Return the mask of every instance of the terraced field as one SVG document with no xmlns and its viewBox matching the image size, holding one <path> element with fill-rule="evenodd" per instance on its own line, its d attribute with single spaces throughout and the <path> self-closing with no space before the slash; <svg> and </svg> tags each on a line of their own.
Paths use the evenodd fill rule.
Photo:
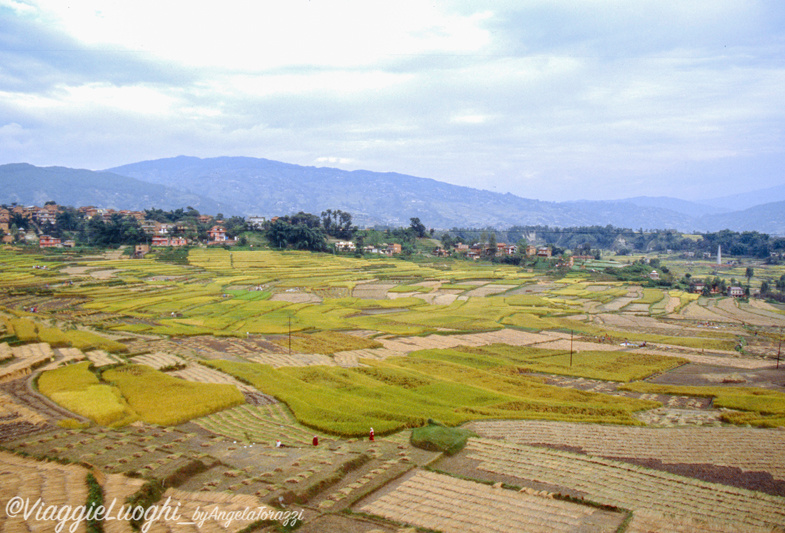
<svg viewBox="0 0 785 533">
<path fill-rule="evenodd" d="M 0 250 L 0 444 L 28 456 L 23 471 L 14 466 L 20 457 L 0 455 L 3 495 L 62 490 L 68 476 L 84 477 L 86 471 L 45 462 L 46 457 L 92 464 L 106 497 L 126 498 L 149 480 L 163 484 L 161 496 L 179 500 L 185 516 L 200 508 L 228 512 L 250 506 L 307 507 L 305 531 L 396 532 L 409 526 L 442 531 L 693 531 L 702 532 L 785 531 L 785 444 L 782 430 L 729 426 L 729 422 L 781 425 L 780 396 L 785 377 L 774 368 L 779 326 L 785 325 L 785 312 L 769 303 L 698 297 L 681 291 L 610 281 L 577 270 L 561 277 L 505 265 L 446 260 L 407 261 L 287 252 L 211 249 L 191 250 L 187 266 L 121 256 L 68 259 Z M 90 386 L 135 406 L 148 419 L 118 428 L 100 427 L 41 397 L 36 389 L 60 371 L 78 369 L 86 390 L 66 390 L 68 398 L 96 407 Z M 413 447 L 409 433 L 430 418 L 451 426 L 466 421 L 479 436 L 453 458 Z M 250 523 L 211 520 L 201 526 L 171 522 L 153 524 L 151 531 L 237 531 Z M 732 398 L 688 389 L 650 388 L 671 385 L 723 387 L 746 383 Z M 220 389 L 231 400 L 199 412 L 196 405 Z M 0 518 L 0 531 L 43 529 L 41 524 L 23 524 Z M 105 532 L 129 531 L 125 524 L 105 523 Z M 184 415 L 170 419 L 154 418 L 160 410 Z M 463 479 L 424 469 L 426 463 Z M 377 430 L 374 442 L 367 440 L 371 425 Z"/>
<path fill-rule="evenodd" d="M 586 454 L 611 458 L 652 459 L 671 464 L 703 464 L 737 468 L 743 472 L 764 472 L 776 479 L 785 481 L 785 432 L 778 430 L 716 427 L 702 428 L 657 428 L 606 426 L 540 421 L 476 421 L 469 424 L 468 428 L 485 438 L 502 439 L 510 443 L 576 449 Z"/>
<path fill-rule="evenodd" d="M 195 420 L 194 423 L 214 433 L 239 441 L 255 443 L 262 443 L 272 447 L 278 439 L 290 446 L 294 445 L 305 446 L 311 444 L 313 432 L 298 425 L 288 409 L 278 403 L 263 406 L 245 405 L 228 410 Z"/>
<path fill-rule="evenodd" d="M 624 514 L 598 510 L 590 507 L 459 479 L 427 471 L 418 471 L 392 486 L 385 494 L 359 506 L 360 511 L 420 527 L 447 532 L 492 532 L 507 533 L 512 530 L 525 531 L 584 532 L 612 532 L 617 530 L 624 518 Z"/>
<path fill-rule="evenodd" d="M 74 465 L 63 465 L 53 462 L 36 461 L 0 451 L 0 462 L 3 466 L 0 476 L 0 500 L 4 503 L 0 508 L 0 524 L 4 531 L 52 531 L 57 523 L 33 513 L 26 517 L 24 513 L 20 512 L 14 516 L 7 516 L 6 503 L 16 497 L 28 500 L 31 505 L 39 499 L 51 506 L 80 506 L 86 503 L 88 492 L 86 481 L 87 469 Z M 75 520 L 67 519 L 64 527 L 66 531 L 74 525 Z M 82 523 L 76 530 L 81 533 L 86 532 L 86 524 Z"/>
<path fill-rule="evenodd" d="M 631 510 L 633 515 L 656 516 L 666 524 L 670 522 L 686 528 L 697 522 L 705 522 L 709 527 L 724 531 L 770 531 L 785 524 L 785 498 L 697 480 L 608 459 L 496 440 L 470 439 L 466 452 L 468 457 L 478 462 L 478 470 L 514 477 L 524 482 L 528 481 L 547 484 L 557 491 L 575 492 L 595 502 Z M 633 518 L 629 531 L 646 531 L 644 524 Z"/>
</svg>

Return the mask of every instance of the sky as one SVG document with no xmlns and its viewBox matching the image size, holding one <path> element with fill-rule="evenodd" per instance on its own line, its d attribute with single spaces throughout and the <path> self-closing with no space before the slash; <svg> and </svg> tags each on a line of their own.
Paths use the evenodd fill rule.
<svg viewBox="0 0 785 533">
<path fill-rule="evenodd" d="M 0 0 L 0 162 L 99 170 L 139 161 L 184 155 L 200 157 L 235 156 L 259 157 L 302 165 L 403 173 L 471 187 L 550 201 L 613 199 L 647 195 L 697 200 L 785 184 L 785 2 L 778 0 L 549 0 L 470 1 L 280 0 L 237 1 L 163 0 Z"/>
</svg>

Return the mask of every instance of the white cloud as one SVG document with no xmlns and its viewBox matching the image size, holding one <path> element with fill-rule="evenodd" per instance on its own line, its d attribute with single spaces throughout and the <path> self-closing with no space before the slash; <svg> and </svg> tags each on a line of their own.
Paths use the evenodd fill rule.
<svg viewBox="0 0 785 533">
<path fill-rule="evenodd" d="M 17 23 L 15 41 L 34 43 L 11 51 L 0 50 L 0 125 L 3 144 L 1 159 L 76 165 L 93 168 L 170 155 L 244 155 L 275 158 L 298 164 L 318 163 L 405 173 L 536 197 L 595 196 L 650 179 L 670 194 L 685 181 L 673 171 L 686 165 L 705 170 L 694 178 L 710 184 L 718 161 L 783 154 L 785 143 L 785 104 L 780 96 L 785 82 L 785 6 L 760 0 L 700 0 L 695 2 L 596 0 L 583 2 L 543 0 L 484 3 L 410 0 L 392 3 L 340 0 L 253 2 L 54 0 L 0 0 L 0 9 Z M 49 40 L 36 40 L 45 27 Z"/>
<path fill-rule="evenodd" d="M 319 157 L 314 160 L 318 163 L 325 163 L 334 164 L 349 165 L 354 161 L 350 158 L 330 156 L 323 156 Z"/>
<path fill-rule="evenodd" d="M 139 0 L 132 2 L 37 0 L 36 4 L 42 15 L 85 44 L 143 51 L 160 58 L 194 66 L 253 71 L 296 65 L 314 65 L 342 67 L 372 64 L 385 58 L 430 53 L 464 53 L 476 51 L 489 42 L 489 35 L 479 25 L 489 14 L 462 16 L 447 13 L 428 3 L 411 0 L 396 2 L 293 0 L 282 2 L 249 2 L 241 0 L 228 0 L 223 2 Z"/>
</svg>

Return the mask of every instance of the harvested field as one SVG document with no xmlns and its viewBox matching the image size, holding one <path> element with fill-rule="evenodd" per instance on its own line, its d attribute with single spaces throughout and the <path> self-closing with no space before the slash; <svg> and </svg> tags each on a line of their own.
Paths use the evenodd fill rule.
<svg viewBox="0 0 785 533">
<path fill-rule="evenodd" d="M 672 296 L 667 296 L 668 300 L 665 306 L 665 311 L 664 309 L 665 314 L 670 314 L 674 312 L 678 308 L 681 303 L 680 298 Z"/>
<path fill-rule="evenodd" d="M 593 501 L 632 510 L 633 515 L 658 515 L 662 521 L 677 523 L 686 530 L 697 521 L 703 521 L 721 531 L 770 531 L 785 524 L 785 498 L 728 486 L 705 482 L 668 473 L 632 465 L 619 461 L 586 456 L 567 452 L 485 439 L 470 439 L 465 452 L 467 457 L 479 461 L 479 470 L 516 477 L 523 482 L 534 481 L 561 488 L 567 492 L 580 494 Z M 632 531 L 645 531 L 635 517 L 631 526 Z"/>
<path fill-rule="evenodd" d="M 747 305 L 743 304 L 732 298 L 725 298 L 716 302 L 715 312 L 723 315 L 732 320 L 740 321 L 746 324 L 761 326 L 785 326 L 785 316 L 774 313 L 763 313 Z"/>
<path fill-rule="evenodd" d="M 674 350 L 672 349 L 667 350 L 657 349 L 657 346 L 651 345 L 647 347 L 646 352 L 658 355 L 681 357 L 697 364 L 753 370 L 771 368 L 773 363 L 769 361 L 758 358 L 746 357 L 739 356 L 736 352 L 724 352 L 728 355 L 719 355 L 717 349 L 710 352 L 718 355 L 704 355 L 702 349 L 700 352 L 696 349 L 692 350 L 688 348 L 680 347 Z"/>
<path fill-rule="evenodd" d="M 481 286 L 471 290 L 465 293 L 464 296 L 471 297 L 485 297 L 493 295 L 502 293 L 517 287 L 517 285 L 507 285 L 490 284 Z"/>
<path fill-rule="evenodd" d="M 70 506 L 74 508 L 85 504 L 87 499 L 86 469 L 75 465 L 64 465 L 53 462 L 42 462 L 0 451 L 0 462 L 3 466 L 0 476 L 0 501 L 7 502 L 16 497 L 26 499 L 32 506 L 39 498 L 48 506 Z M 7 516 L 5 502 L 0 509 L 0 527 L 5 531 L 13 532 L 30 531 L 52 531 L 57 522 L 50 520 L 39 519 L 34 512 L 27 518 L 21 512 L 14 516 Z M 75 520 L 65 520 L 64 531 L 68 531 Z M 76 532 L 86 532 L 86 524 L 82 523 L 76 528 Z"/>
<path fill-rule="evenodd" d="M 103 350 L 93 350 L 85 353 L 88 360 L 97 368 L 98 368 L 119 363 L 126 363 L 125 359 L 119 356 L 112 354 L 110 354 Z"/>
<path fill-rule="evenodd" d="M 490 532 L 509 533 L 513 527 L 519 531 L 590 532 L 615 532 L 624 518 L 623 514 L 603 511 L 590 507 L 459 479 L 437 473 L 417 470 L 383 491 L 383 495 L 371 498 L 357 507 L 360 511 L 416 526 L 446 532 Z"/>
<path fill-rule="evenodd" d="M 617 298 L 608 303 L 604 304 L 597 309 L 602 312 L 614 312 L 619 311 L 629 305 L 636 300 L 637 300 L 642 296 L 643 292 L 641 288 L 636 286 L 629 287 L 629 291 L 627 295 L 622 297 Z"/>
<path fill-rule="evenodd" d="M 252 521 L 247 519 L 243 520 L 238 518 L 246 510 L 255 510 L 266 507 L 260 499 L 254 496 L 241 494 L 234 495 L 223 492 L 191 492 L 170 488 L 162 496 L 162 501 L 166 501 L 169 497 L 174 502 L 181 504 L 178 513 L 160 521 L 153 522 L 147 531 L 151 533 L 199 533 L 207 531 L 212 532 L 236 532 L 250 525 Z M 210 516 L 212 512 L 219 513 L 237 513 L 238 519 L 228 521 L 216 515 Z M 203 525 L 186 522 L 195 516 L 197 512 L 204 513 L 205 520 Z"/>
<path fill-rule="evenodd" d="M 266 446 L 274 446 L 276 440 L 280 440 L 290 446 L 307 446 L 311 445 L 313 434 L 312 430 L 299 425 L 285 406 L 277 404 L 261 406 L 243 405 L 227 410 L 194 420 L 194 423 L 212 432 L 232 439 L 248 443 L 260 443 Z"/>
<path fill-rule="evenodd" d="M 146 354 L 130 358 L 129 362 L 136 364 L 140 364 L 148 366 L 158 370 L 170 367 L 180 367 L 186 364 L 186 361 L 181 357 L 163 352 L 158 352 L 151 354 Z"/>
<path fill-rule="evenodd" d="M 102 280 L 107 280 L 112 278 L 116 274 L 123 271 L 119 269 L 103 269 L 98 266 L 69 266 L 61 269 L 62 272 L 71 276 L 78 277 L 90 276 L 95 279 Z"/>
<path fill-rule="evenodd" d="M 185 369 L 174 371 L 169 374 L 188 381 L 208 383 L 218 383 L 231 384 L 237 387 L 242 393 L 250 393 L 248 392 L 259 393 L 255 388 L 239 381 L 227 374 L 206 366 L 198 364 L 189 364 Z"/>
<path fill-rule="evenodd" d="M 672 427 L 695 426 L 722 426 L 722 412 L 715 409 L 693 409 L 683 408 L 664 407 L 635 413 L 635 417 L 646 425 L 653 427 Z M 670 397 L 673 398 L 687 398 L 685 397 Z M 688 401 L 694 401 L 694 399 L 688 399 Z"/>
<path fill-rule="evenodd" d="M 141 489 L 146 480 L 132 478 L 119 474 L 104 474 L 100 472 L 93 472 L 103 490 L 105 504 L 110 504 L 113 500 L 119 504 L 123 503 L 128 498 Z M 102 522 L 103 529 L 104 533 L 132 533 L 133 531 L 129 522 L 122 520 L 107 520 Z"/>
<path fill-rule="evenodd" d="M 748 306 L 752 307 L 748 311 L 762 316 L 781 321 L 785 320 L 785 313 L 768 303 L 757 299 L 750 299 Z"/>
<path fill-rule="evenodd" d="M 0 343 L 0 362 L 13 358 L 13 352 L 6 341 L 5 343 Z"/>
<path fill-rule="evenodd" d="M 740 323 L 741 321 L 737 319 L 728 317 L 727 314 L 715 312 L 701 305 L 699 301 L 689 303 L 681 312 L 681 316 L 688 319 L 709 322 L 725 322 Z"/>
<path fill-rule="evenodd" d="M 356 298 L 378 300 L 382 300 L 387 298 L 388 291 L 397 285 L 397 283 L 387 283 L 372 282 L 368 283 L 358 283 L 352 291 L 352 296 Z"/>
<path fill-rule="evenodd" d="M 347 367 L 361 366 L 360 359 L 382 360 L 389 357 L 404 356 L 412 352 L 425 349 L 439 349 L 452 348 L 460 346 L 482 346 L 501 343 L 517 346 L 533 345 L 558 339 L 563 335 L 555 332 L 533 333 L 506 328 L 500 330 L 482 333 L 457 335 L 431 335 L 424 337 L 379 337 L 375 339 L 382 343 L 383 348 L 339 352 L 334 355 L 334 362 L 340 366 Z"/>
<path fill-rule="evenodd" d="M 276 368 L 291 366 L 305 366 L 320 365 L 335 366 L 336 364 L 333 358 L 329 356 L 321 354 L 302 354 L 293 352 L 291 355 L 282 353 L 263 353 L 245 358 L 249 361 L 269 365 Z"/>
<path fill-rule="evenodd" d="M 761 472 L 769 474 L 775 479 L 785 482 L 785 431 L 729 427 L 683 428 L 648 428 L 621 426 L 604 426 L 544 421 L 474 421 L 465 426 L 483 437 L 503 440 L 517 444 L 542 445 L 559 448 L 567 447 L 591 455 L 612 458 L 653 459 L 672 464 L 708 464 L 740 469 L 744 472 Z"/>
<path fill-rule="evenodd" d="M 4 365 L 0 368 L 0 383 L 18 379 L 28 375 L 35 369 L 54 359 L 55 355 L 48 343 L 36 343 L 13 347 L 12 350 L 14 360 L 8 364 Z"/>
<path fill-rule="evenodd" d="M 322 298 L 310 292 L 286 292 L 276 293 L 271 296 L 270 301 L 279 301 L 293 303 L 322 303 Z"/>
</svg>

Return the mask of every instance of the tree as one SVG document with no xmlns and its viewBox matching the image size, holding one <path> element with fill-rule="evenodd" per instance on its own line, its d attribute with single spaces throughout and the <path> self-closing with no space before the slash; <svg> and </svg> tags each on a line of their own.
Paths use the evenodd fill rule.
<svg viewBox="0 0 785 533">
<path fill-rule="evenodd" d="M 761 282 L 760 294 L 763 295 L 767 295 L 770 290 L 769 283 L 765 280 Z"/>
<path fill-rule="evenodd" d="M 283 219 L 278 219 L 270 225 L 266 232 L 266 237 L 272 246 L 282 248 L 286 246 L 288 242 L 288 234 L 291 226 Z"/>
<path fill-rule="evenodd" d="M 754 271 L 753 267 L 748 267 L 746 268 L 745 277 L 748 279 L 747 283 L 749 286 L 751 278 L 754 276 Z"/>
<path fill-rule="evenodd" d="M 495 257 L 497 250 L 497 238 L 495 232 L 491 232 L 488 237 L 487 254 L 491 257 Z"/>
<path fill-rule="evenodd" d="M 454 247 L 455 243 L 455 242 L 452 236 L 448 233 L 443 233 L 440 239 L 444 249 L 448 250 Z"/>
<path fill-rule="evenodd" d="M 412 217 L 410 220 L 410 228 L 411 230 L 417 238 L 424 238 L 426 235 L 426 227 L 421 223 L 420 219 L 416 217 Z"/>
</svg>

